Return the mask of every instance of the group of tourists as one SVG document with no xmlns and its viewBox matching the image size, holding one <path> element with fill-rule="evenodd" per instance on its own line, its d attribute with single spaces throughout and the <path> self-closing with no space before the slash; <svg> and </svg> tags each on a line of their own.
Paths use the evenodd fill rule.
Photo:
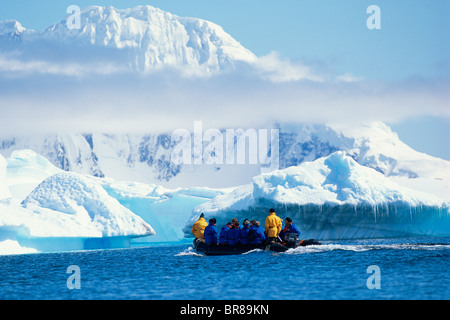
<svg viewBox="0 0 450 320">
<path fill-rule="evenodd" d="M 221 228 L 220 233 L 216 225 L 217 221 L 214 217 L 207 223 L 202 212 L 197 222 L 195 222 L 192 228 L 192 232 L 198 241 L 203 241 L 209 245 L 229 245 L 233 246 L 238 245 L 255 244 L 259 244 L 265 241 L 272 242 L 283 241 L 285 236 L 293 233 L 300 234 L 300 230 L 296 227 L 291 218 L 287 217 L 283 228 L 282 220 L 276 214 L 274 209 L 270 209 L 264 225 L 264 230 L 261 226 L 259 221 L 246 219 L 242 222 L 242 227 L 236 217 Z"/>
</svg>

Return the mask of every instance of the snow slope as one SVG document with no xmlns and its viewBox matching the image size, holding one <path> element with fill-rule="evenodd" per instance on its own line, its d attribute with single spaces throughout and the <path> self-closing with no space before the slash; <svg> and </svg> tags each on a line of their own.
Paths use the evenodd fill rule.
<svg viewBox="0 0 450 320">
<path fill-rule="evenodd" d="M 180 17 L 151 6 L 140 6 L 129 9 L 118 9 L 111 7 L 91 6 L 80 10 L 80 26 L 72 27 L 74 21 L 73 16 L 69 15 L 59 22 L 42 31 L 27 30 L 21 26 L 19 22 L 10 20 L 0 22 L 0 39 L 9 44 L 13 42 L 22 44 L 20 48 L 27 50 L 34 48 L 39 49 L 33 53 L 35 58 L 45 59 L 44 50 L 40 46 L 44 44 L 66 48 L 73 48 L 77 53 L 79 48 L 86 48 L 90 54 L 90 58 L 98 62 L 102 62 L 101 55 L 107 63 L 91 64 L 98 72 L 103 73 L 111 71 L 132 70 L 146 73 L 168 68 L 176 69 L 187 75 L 205 75 L 218 71 L 232 69 L 239 63 L 253 63 L 257 61 L 257 57 L 228 34 L 219 25 L 201 19 Z M 82 62 L 68 50 L 66 57 L 61 57 L 77 63 Z M 54 56 L 53 61 L 59 61 Z M 89 56 L 85 50 L 85 56 Z"/>
<path fill-rule="evenodd" d="M 388 176 L 394 177 L 399 176 L 411 178 L 416 178 L 420 177 L 438 180 L 450 180 L 450 162 L 439 158 L 433 157 L 427 154 L 416 151 L 401 141 L 396 133 L 391 130 L 386 124 L 379 122 L 375 122 L 370 124 L 355 125 L 349 126 L 335 126 L 335 129 L 347 137 L 354 139 L 354 143 L 349 153 L 362 165 L 374 168 Z"/>
<path fill-rule="evenodd" d="M 252 184 L 245 185 L 195 208 L 191 219 L 184 229 L 185 234 L 190 235 L 190 228 L 200 213 L 204 212 L 207 217 L 216 217 L 221 225 L 235 217 L 241 220 L 248 218 L 256 218 L 264 222 L 269 208 L 274 207 L 281 217 L 290 216 L 303 231 L 303 238 L 332 239 L 371 238 L 377 237 L 428 236 L 448 235 L 450 231 L 450 216 L 448 204 L 438 197 L 401 186 L 393 182 L 374 169 L 359 165 L 354 159 L 343 152 L 336 152 L 328 156 L 293 167 L 254 177 Z"/>
<path fill-rule="evenodd" d="M 91 6 L 80 10 L 79 27 L 73 13 L 44 30 L 38 31 L 26 29 L 18 21 L 10 20 L 0 21 L 0 72 L 54 74 L 67 76 L 106 75 L 128 72 L 136 72 L 147 75 L 157 72 L 164 74 L 170 73 L 187 78 L 198 77 L 203 78 L 232 71 L 241 70 L 245 74 L 253 73 L 257 78 L 276 82 L 295 81 L 300 80 L 323 81 L 323 77 L 314 73 L 309 67 L 280 59 L 276 52 L 259 58 L 242 45 L 218 25 L 212 22 L 197 18 L 181 17 L 148 5 L 127 9 L 117 9 L 113 7 Z"/>
<path fill-rule="evenodd" d="M 118 49 L 129 48 L 137 49 L 135 65 L 138 69 L 148 71 L 162 65 L 188 65 L 194 67 L 203 67 L 205 71 L 225 69 L 237 61 L 251 62 L 256 60 L 256 56 L 246 49 L 216 24 L 200 19 L 179 17 L 150 6 L 140 6 L 130 9 L 116 9 L 110 6 L 106 7 L 93 6 L 81 10 L 81 28 L 67 31 L 66 19 L 45 30 L 42 35 L 45 40 L 74 42 L 118 48 Z"/>
</svg>

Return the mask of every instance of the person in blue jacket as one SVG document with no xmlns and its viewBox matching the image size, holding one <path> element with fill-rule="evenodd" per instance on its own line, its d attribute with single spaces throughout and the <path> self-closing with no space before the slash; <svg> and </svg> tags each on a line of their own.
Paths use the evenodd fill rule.
<svg viewBox="0 0 450 320">
<path fill-rule="evenodd" d="M 232 223 L 232 227 L 236 225 L 238 226 L 238 229 L 242 229 L 242 225 L 241 227 L 237 219 L 238 218 L 233 218 L 231 222 Z"/>
<path fill-rule="evenodd" d="M 240 243 L 240 231 L 239 222 L 235 222 L 232 226 L 227 233 L 227 241 L 228 245 L 234 246 L 235 245 L 239 245 Z"/>
<path fill-rule="evenodd" d="M 258 221 L 252 220 L 250 223 L 250 229 L 249 233 L 247 237 L 247 240 L 249 244 L 259 244 L 265 241 L 266 239 L 264 232 L 264 231 L 260 226 L 260 222 Z"/>
<path fill-rule="evenodd" d="M 244 245 L 249 243 L 247 238 L 250 230 L 250 221 L 247 219 L 245 219 L 243 223 L 243 228 L 240 229 L 240 243 Z"/>
<path fill-rule="evenodd" d="M 285 220 L 285 226 L 280 233 L 280 235 L 279 235 L 282 240 L 286 240 L 284 238 L 287 233 L 297 233 L 299 236 L 301 232 L 300 231 L 295 225 L 290 217 L 287 217 Z"/>
<path fill-rule="evenodd" d="M 219 235 L 218 230 L 215 224 L 216 224 L 216 220 L 217 219 L 213 218 L 209 220 L 209 225 L 205 228 L 204 232 L 205 242 L 207 245 L 217 245 L 219 241 Z"/>
<path fill-rule="evenodd" d="M 230 229 L 233 223 L 229 222 L 221 228 L 221 230 L 219 238 L 219 244 L 224 245 L 228 243 L 227 240 L 227 234 Z"/>
</svg>

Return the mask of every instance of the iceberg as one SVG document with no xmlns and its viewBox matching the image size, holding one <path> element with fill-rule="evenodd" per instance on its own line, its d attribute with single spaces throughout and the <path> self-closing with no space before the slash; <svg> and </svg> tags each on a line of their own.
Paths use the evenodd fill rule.
<svg viewBox="0 0 450 320">
<path fill-rule="evenodd" d="M 141 218 L 120 204 L 116 199 L 112 198 L 94 178 L 71 172 L 60 172 L 52 175 L 43 181 L 22 201 L 16 198 L 3 199 L 0 203 L 0 241 L 10 241 L 5 244 L 17 243 L 21 248 L 27 248 L 43 252 L 92 249 L 118 248 L 129 247 L 132 239 L 156 234 L 153 228 Z M 25 170 L 17 170 L 19 176 Z M 37 174 L 30 174 L 32 178 L 36 178 Z M 19 168 L 12 166 L 13 170 Z"/>
<path fill-rule="evenodd" d="M 270 208 L 274 208 L 280 217 L 291 217 L 302 230 L 302 237 L 323 240 L 402 237 L 419 236 L 439 236 L 450 235 L 450 216 L 448 203 L 438 197 L 401 186 L 392 181 L 376 170 L 359 164 L 344 152 L 338 151 L 326 157 L 310 162 L 254 177 L 252 184 L 240 186 L 231 192 L 217 197 L 195 208 L 190 219 L 183 230 L 186 236 L 190 236 L 190 228 L 202 211 L 208 217 L 215 217 L 219 224 L 224 224 L 235 217 L 241 220 L 248 218 L 260 220 L 263 225 Z"/>
<path fill-rule="evenodd" d="M 0 241 L 0 253 L 4 255 L 25 254 L 32 253 L 36 253 L 39 252 L 35 249 L 31 248 L 21 247 L 17 241 L 9 240 L 3 240 L 5 241 Z"/>
<path fill-rule="evenodd" d="M 121 182 L 109 181 L 103 178 L 103 186 L 110 196 L 118 200 L 122 205 L 141 217 L 145 221 L 153 227 L 156 233 L 156 236 L 133 239 L 133 242 L 174 242 L 182 240 L 184 237 L 182 230 L 187 220 L 195 207 L 227 192 L 219 189 L 203 188 L 186 188 L 168 189 L 161 186 L 153 185 L 149 185 L 133 182 Z"/>
<path fill-rule="evenodd" d="M 118 236 L 137 235 L 135 236 L 154 234 L 154 230 L 140 218 L 124 207 L 115 199 L 109 196 L 102 186 L 94 182 L 90 177 L 70 172 L 64 172 L 54 175 L 43 181 L 22 203 L 23 206 L 32 210 L 49 210 L 74 217 L 86 232 L 91 232 L 96 235 L 105 237 Z"/>
<path fill-rule="evenodd" d="M 44 157 L 30 150 L 16 150 L 6 160 L 2 157 L 0 186 L 3 191 L 0 200 L 0 254 L 62 251 L 107 248 L 120 248 L 127 247 L 137 242 L 166 242 L 183 240 L 184 234 L 182 228 L 195 207 L 229 191 L 203 187 L 168 189 L 161 186 L 135 182 L 117 181 L 110 178 L 101 178 L 62 170 L 54 166 Z"/>
<path fill-rule="evenodd" d="M 29 194 L 43 181 L 54 174 L 62 172 L 62 170 L 51 164 L 49 160 L 33 151 L 28 149 L 24 150 L 17 150 L 12 152 L 10 156 L 6 160 L 7 164 L 6 177 L 6 182 L 13 198 L 24 199 Z"/>
</svg>

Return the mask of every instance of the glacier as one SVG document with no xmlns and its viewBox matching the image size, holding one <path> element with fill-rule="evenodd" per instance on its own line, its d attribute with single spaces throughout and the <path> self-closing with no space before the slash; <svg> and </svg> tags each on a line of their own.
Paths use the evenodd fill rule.
<svg viewBox="0 0 450 320">
<path fill-rule="evenodd" d="M 183 229 L 186 235 L 190 237 L 190 228 L 202 212 L 208 218 L 216 218 L 219 225 L 223 225 L 235 217 L 240 220 L 249 219 L 260 220 L 263 224 L 270 208 L 274 208 L 282 218 L 289 216 L 302 229 L 302 238 L 313 238 L 321 240 L 380 238 L 422 236 L 442 236 L 450 234 L 450 220 L 449 203 L 436 196 L 398 185 L 373 168 L 362 166 L 344 152 L 339 151 L 327 156 L 295 166 L 254 177 L 252 183 L 237 188 L 231 192 L 217 197 L 195 208 L 190 220 Z"/>
</svg>

